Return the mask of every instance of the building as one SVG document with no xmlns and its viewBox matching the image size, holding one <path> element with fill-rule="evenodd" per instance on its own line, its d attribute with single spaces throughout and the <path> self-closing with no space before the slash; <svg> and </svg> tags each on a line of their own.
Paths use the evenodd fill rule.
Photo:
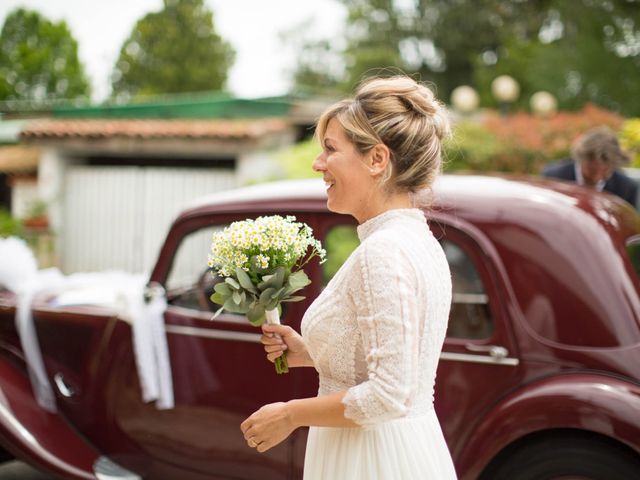
<svg viewBox="0 0 640 480">
<path fill-rule="evenodd" d="M 65 273 L 117 269 L 133 272 L 146 272 L 150 270 L 173 218 L 186 202 L 197 196 L 279 176 L 278 168 L 271 159 L 271 153 L 292 144 L 304 135 L 313 119 L 307 105 L 283 97 L 248 100 L 217 94 L 195 96 L 171 96 L 153 102 L 95 107 L 54 107 L 47 117 L 29 120 L 21 126 L 19 148 L 37 152 L 37 197 L 47 204 L 50 228 L 55 234 L 57 263 Z M 24 212 L 24 202 L 18 201 L 14 212 Z"/>
</svg>

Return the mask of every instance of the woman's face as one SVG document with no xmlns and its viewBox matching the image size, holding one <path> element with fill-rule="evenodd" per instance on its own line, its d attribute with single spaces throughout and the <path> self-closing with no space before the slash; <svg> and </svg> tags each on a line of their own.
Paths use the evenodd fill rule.
<svg viewBox="0 0 640 480">
<path fill-rule="evenodd" d="M 375 194 L 376 185 L 367 162 L 367 156 L 358 152 L 354 145 L 348 138 L 345 131 L 337 119 L 333 118 L 329 122 L 322 143 L 323 151 L 315 160 L 312 165 L 313 170 L 322 173 L 326 185 L 328 198 L 327 205 L 328 209 L 334 212 L 352 215 L 361 222 L 365 221 L 368 217 L 367 212 L 370 207 L 371 196 Z"/>
</svg>

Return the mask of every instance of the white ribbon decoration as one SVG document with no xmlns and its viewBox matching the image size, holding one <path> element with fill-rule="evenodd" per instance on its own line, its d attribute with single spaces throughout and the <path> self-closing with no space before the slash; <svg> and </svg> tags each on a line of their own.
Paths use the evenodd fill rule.
<svg viewBox="0 0 640 480">
<path fill-rule="evenodd" d="M 156 408 L 167 409 L 175 407 L 169 354 L 164 325 L 164 314 L 167 304 L 163 293 L 156 289 L 149 303 L 144 302 L 145 281 L 142 276 L 120 272 L 82 273 L 64 276 L 56 269 L 37 270 L 37 265 L 32 253 L 24 241 L 14 238 L 0 239 L 0 287 L 4 287 L 16 294 L 16 326 L 25 358 L 34 395 L 39 405 L 48 412 L 56 412 L 55 396 L 46 373 L 34 325 L 31 306 L 34 298 L 41 293 L 58 294 L 51 306 L 91 304 L 116 308 L 119 318 L 131 323 L 134 354 L 144 402 L 156 401 Z"/>
</svg>

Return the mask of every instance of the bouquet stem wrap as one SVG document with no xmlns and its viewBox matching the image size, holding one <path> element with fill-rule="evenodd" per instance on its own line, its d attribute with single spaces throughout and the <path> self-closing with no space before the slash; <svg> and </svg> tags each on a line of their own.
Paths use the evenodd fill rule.
<svg viewBox="0 0 640 480">
<path fill-rule="evenodd" d="M 283 353 L 283 355 L 275 359 L 275 368 L 277 374 L 288 373 L 288 366 L 286 358 L 286 354 Z M 276 325 L 280 325 L 280 317 L 278 309 L 269 310 L 265 311 L 266 321 L 269 324 Z M 277 334 L 275 334 L 276 337 L 281 337 Z"/>
</svg>

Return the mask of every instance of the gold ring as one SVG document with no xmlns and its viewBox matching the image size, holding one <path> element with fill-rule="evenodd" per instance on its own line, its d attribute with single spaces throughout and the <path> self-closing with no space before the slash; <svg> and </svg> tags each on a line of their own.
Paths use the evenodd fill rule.
<svg viewBox="0 0 640 480">
<path fill-rule="evenodd" d="M 257 445 L 253 440 L 249 439 L 248 441 L 248 445 L 253 448 L 257 446 Z"/>
</svg>

